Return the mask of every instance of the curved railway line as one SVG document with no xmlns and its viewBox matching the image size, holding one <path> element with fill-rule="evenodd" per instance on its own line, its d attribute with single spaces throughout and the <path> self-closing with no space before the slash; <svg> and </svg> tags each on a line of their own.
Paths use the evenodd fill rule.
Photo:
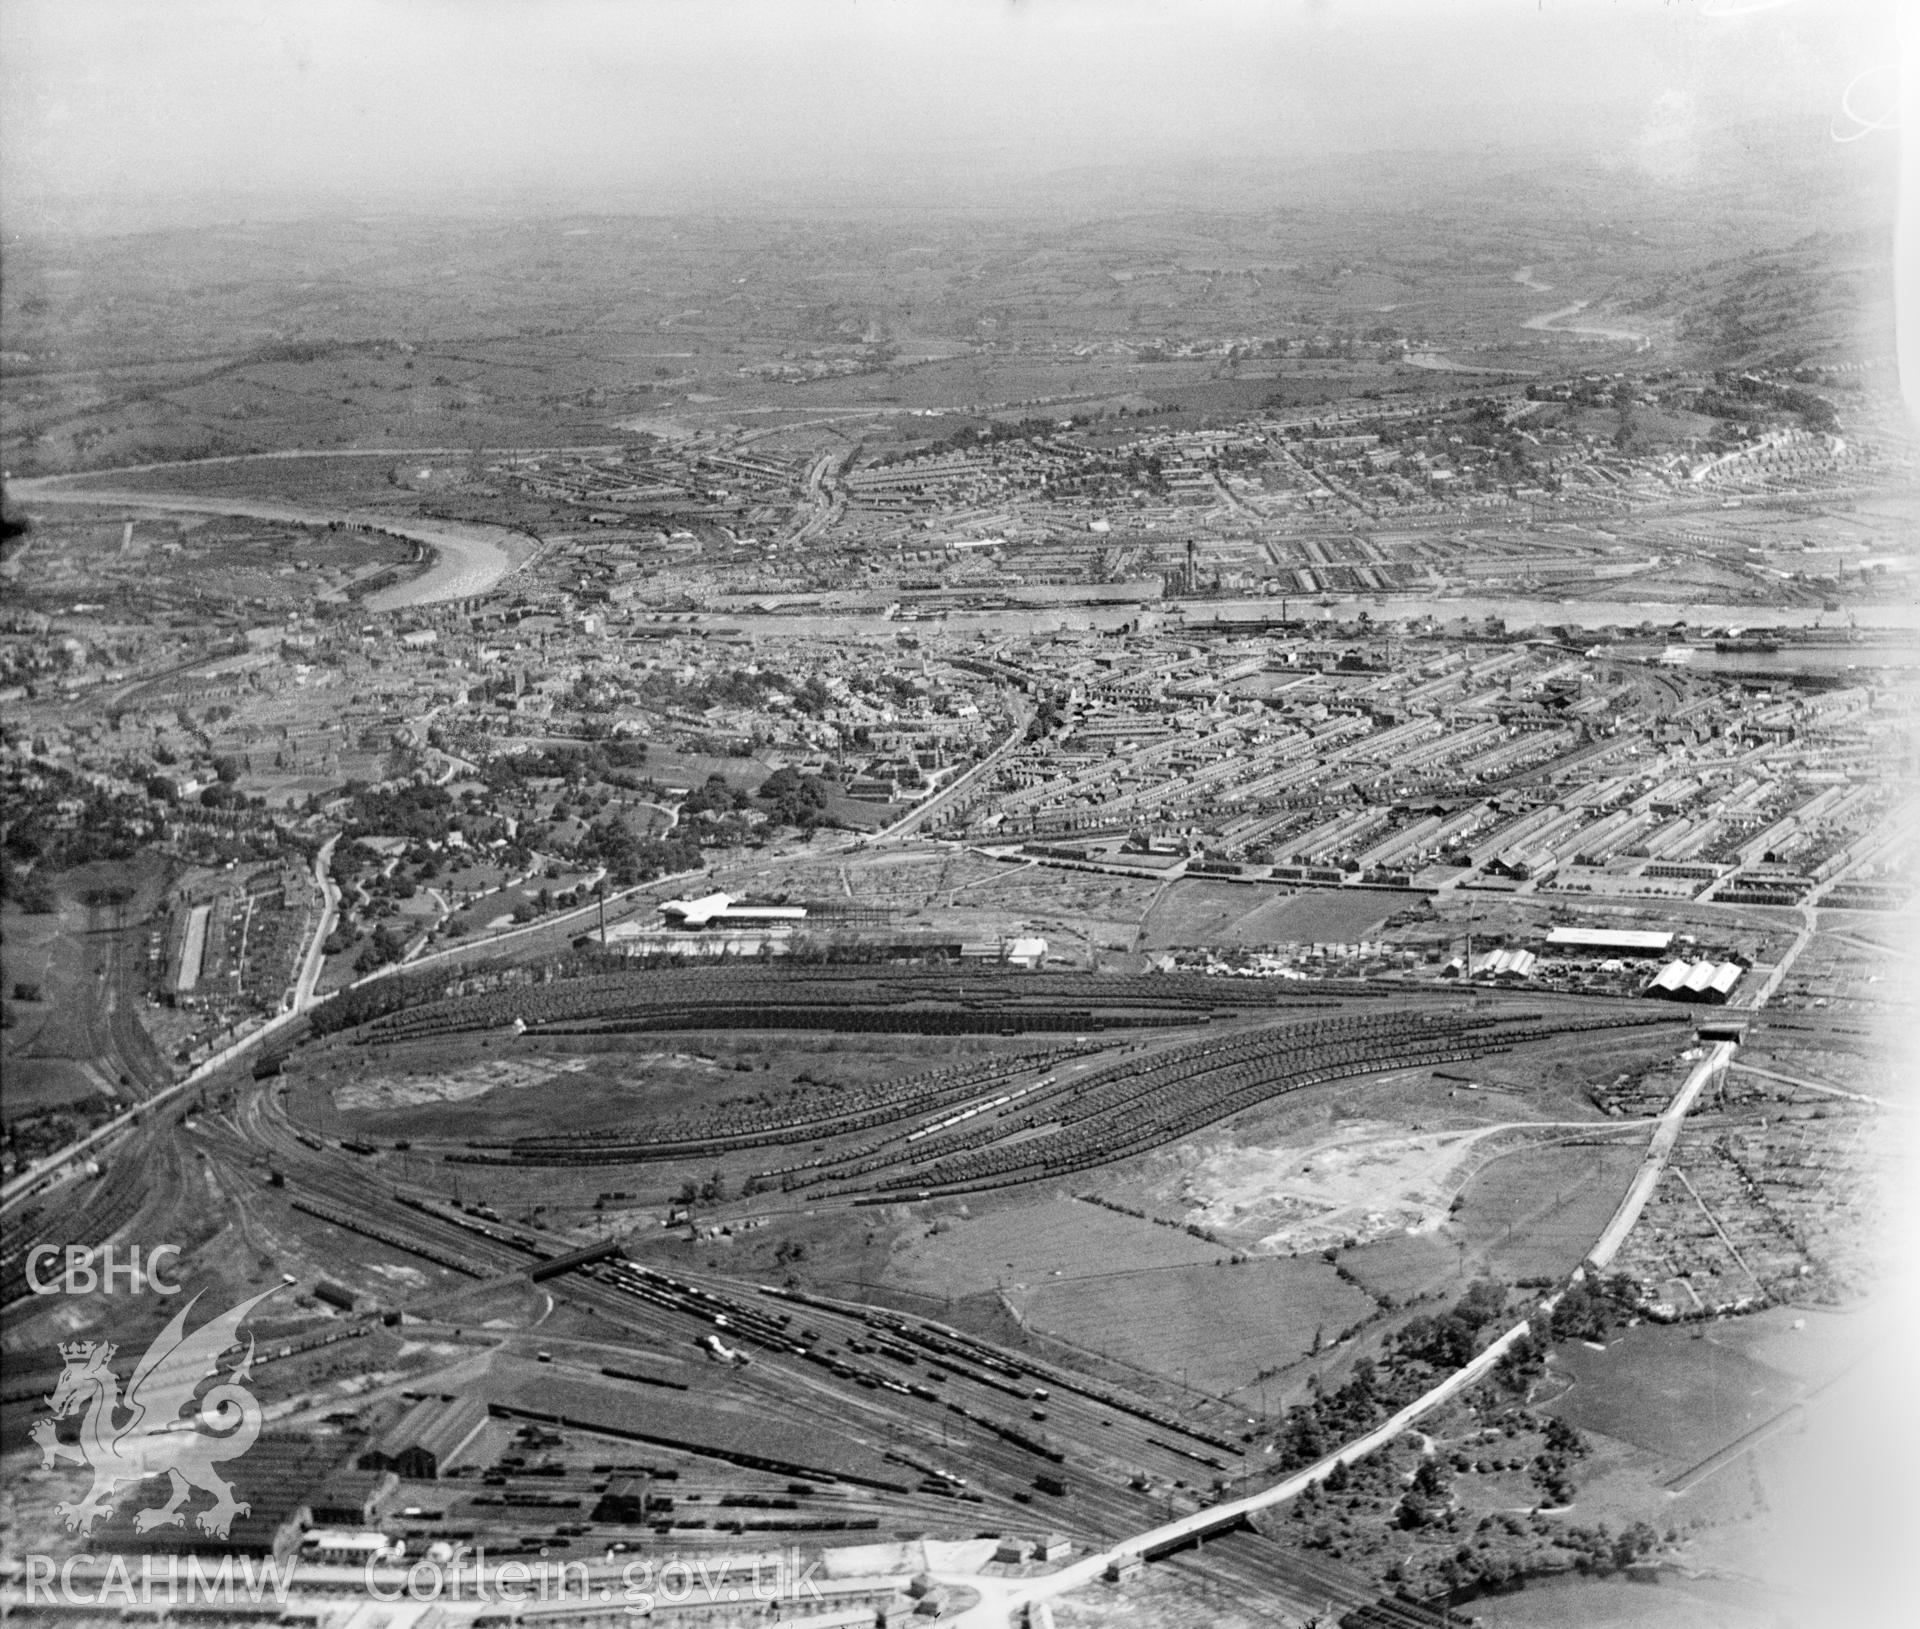
<svg viewBox="0 0 1920 1629">
<path fill-rule="evenodd" d="M 950 1034 L 1036 1033 L 1190 1025 L 1237 1014 L 1338 1008 L 1355 997 L 1384 1001 L 1390 992 L 1358 981 L 1304 992 L 1261 983 L 1174 973 L 1135 977 L 990 969 L 949 972 L 857 965 L 757 969 L 637 969 L 545 979 L 493 978 L 485 988 L 460 990 L 452 973 L 417 983 L 401 975 L 360 991 L 316 1019 L 324 1029 L 355 1028 L 355 1038 L 370 1046 L 511 1028 L 546 1035 L 642 1033 L 661 1030 L 746 1029 L 831 1029 L 846 1032 Z"/>
<path fill-rule="evenodd" d="M 1175 1415 L 1115 1387 L 1090 1386 L 1070 1372 L 921 1319 L 765 1288 L 745 1290 L 725 1278 L 684 1272 L 666 1273 L 624 1261 L 588 1264 L 567 1277 L 564 1293 L 653 1344 L 690 1353 L 703 1334 L 722 1329 L 731 1344 L 751 1343 L 756 1356 L 779 1363 L 787 1390 L 807 1367 L 819 1377 L 805 1388 L 823 1392 L 822 1430 L 844 1431 L 848 1402 L 916 1414 L 921 1432 L 944 1443 L 956 1426 L 969 1432 L 968 1463 L 997 1468 L 1018 1489 L 1051 1460 L 993 1428 L 1022 1431 L 1035 1387 L 1058 1393 L 1049 1411 L 1066 1441 L 1099 1441 L 1116 1496 L 1134 1520 L 1147 1508 L 1125 1484 L 1144 1467 L 1164 1481 L 1190 1480 L 1194 1462 L 1151 1441 L 1174 1434 L 1227 1466 L 1243 1452 L 1221 1431 Z M 258 1099 L 243 1118 L 271 1141 L 291 1207 L 444 1268 L 455 1260 L 463 1277 L 518 1276 L 576 1241 L 460 1211 L 446 1201 L 393 1190 L 368 1165 L 341 1166 L 307 1144 Z M 235 1129 L 202 1130 L 226 1158 L 256 1162 L 255 1145 Z M 886 1347 L 914 1352 L 922 1368 L 911 1378 Z M 787 1327 L 804 1323 L 819 1339 L 802 1343 Z M 937 1366 L 947 1378 L 929 1385 L 925 1370 Z M 752 1385 L 753 1369 L 735 1377 Z"/>
<path fill-rule="evenodd" d="M 832 1209 L 1053 1178 L 1159 1147 L 1270 1098 L 1322 1083 L 1488 1055 L 1559 1036 L 1675 1023 L 1675 1014 L 1613 1003 L 1423 993 L 1396 1003 L 1193 978 L 803 968 L 617 974 L 463 989 L 455 979 L 407 989 L 397 976 L 357 1025 L 320 1024 L 304 1044 L 366 1060 L 507 1027 L 534 1047 L 547 1037 L 736 1025 L 743 1009 L 835 1028 L 1033 1034 L 1029 1044 L 865 1087 L 812 1086 L 781 1102 L 683 1115 L 594 1136 L 553 1132 L 508 1140 L 375 1142 L 321 1132 L 296 1118 L 300 1074 L 236 1082 L 231 1100 L 177 1132 L 185 1104 L 138 1127 L 99 1182 L 68 1186 L 11 1233 L 0 1259 L 0 1286 L 11 1286 L 26 1243 L 49 1236 L 106 1238 L 142 1214 L 155 1188 L 201 1180 L 232 1200 L 248 1244 L 292 1237 L 312 1251 L 405 1264 L 407 1288 L 390 1281 L 380 1300 L 433 1334 L 518 1355 L 538 1324 L 490 1330 L 472 1309 L 493 1288 L 528 1290 L 534 1269 L 575 1318 L 540 1329 L 562 1375 L 652 1403 L 632 1431 L 635 1458 L 669 1455 L 703 1497 L 647 1525 L 696 1552 L 753 1534 L 855 1533 L 913 1523 L 939 1528 L 1068 1529 L 1103 1545 L 1269 1480 L 1261 1450 L 1274 1425 L 1226 1398 L 1102 1379 L 929 1317 L 650 1260 L 650 1250 L 555 1266 L 582 1238 L 446 1197 L 450 1167 L 483 1193 L 488 1166 L 653 1165 L 814 1144 L 817 1152 L 781 1173 L 800 1203 Z M 1399 1629 L 1440 1621 L 1418 1608 L 1379 1599 L 1362 1577 L 1244 1529 L 1168 1563 L 1249 1595 L 1317 1612 L 1329 1605 Z M 879 1462 L 875 1473 L 742 1447 L 674 1424 L 679 1398 L 693 1411 L 758 1413 Z M 487 1492 L 469 1514 L 490 1527 L 585 1517 L 593 1487 L 528 1482 L 570 1508 Z M 578 1430 L 611 1429 L 534 1390 L 489 1397 L 501 1414 Z M 288 1346 L 289 1357 L 377 1331 L 365 1322 Z M 713 1368 L 702 1346 L 716 1339 L 752 1362 Z M 1127 1008 L 1135 1024 L 1099 1022 Z"/>
</svg>

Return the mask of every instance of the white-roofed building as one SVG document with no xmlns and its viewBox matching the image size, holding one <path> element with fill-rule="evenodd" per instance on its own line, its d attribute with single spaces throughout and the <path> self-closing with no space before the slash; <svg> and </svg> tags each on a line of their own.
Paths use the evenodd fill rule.
<svg viewBox="0 0 1920 1629">
<path fill-rule="evenodd" d="M 736 904 L 731 896 L 722 891 L 694 899 L 664 901 L 659 908 L 663 916 L 689 929 L 718 928 L 769 928 L 798 925 L 807 919 L 805 906 Z"/>
<path fill-rule="evenodd" d="M 1717 963 L 1707 959 L 1694 962 L 1676 958 L 1665 964 L 1642 992 L 1648 997 L 1701 1004 L 1725 1004 L 1746 970 L 1738 963 L 1729 961 Z"/>
<path fill-rule="evenodd" d="M 1561 926 L 1551 929 L 1545 943 L 1550 950 L 1591 951 L 1617 955 L 1665 955 L 1675 936 L 1668 931 L 1615 929 Z"/>
</svg>

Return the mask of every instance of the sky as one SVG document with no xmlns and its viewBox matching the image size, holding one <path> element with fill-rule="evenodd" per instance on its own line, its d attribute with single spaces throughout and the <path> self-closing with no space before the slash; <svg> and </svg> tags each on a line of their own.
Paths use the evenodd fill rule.
<svg viewBox="0 0 1920 1629">
<path fill-rule="evenodd" d="M 1193 164 L 1286 165 L 1369 149 L 1489 150 L 1540 159 L 1571 150 L 1615 151 L 1658 184 L 1683 181 L 1705 131 L 1760 120 L 1823 142 L 1854 81 L 1856 107 L 1886 93 L 1901 0 L 859 0 L 59 0 L 9 0 L 0 7 L 0 220 L 12 225 L 224 206 L 299 214 L 545 197 L 571 205 L 707 207 L 786 196 L 806 205 L 920 197 L 936 205 L 1095 166 L 1172 175 Z"/>
</svg>

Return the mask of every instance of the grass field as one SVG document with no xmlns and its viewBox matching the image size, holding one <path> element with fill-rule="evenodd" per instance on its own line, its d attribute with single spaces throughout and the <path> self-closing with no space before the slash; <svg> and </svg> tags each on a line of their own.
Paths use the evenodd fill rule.
<svg viewBox="0 0 1920 1629">
<path fill-rule="evenodd" d="M 1052 1279 L 1012 1299 L 1033 1329 L 1197 1388 L 1220 1393 L 1237 1391 L 1255 1382 L 1260 1374 L 1308 1354 L 1317 1335 L 1324 1344 L 1376 1310 L 1372 1299 L 1342 1280 L 1320 1259 L 1250 1258 L 1237 1265 L 1176 1267 Z"/>
<path fill-rule="evenodd" d="M 1667 1458 L 1676 1470 L 1692 1464 L 1777 1414 L 1796 1398 L 1802 1387 L 1789 1376 L 1744 1354 L 1712 1328 L 1641 1325 L 1622 1332 L 1601 1351 L 1582 1342 L 1566 1343 L 1554 1351 L 1553 1370 L 1572 1380 L 1572 1388 L 1551 1410 L 1578 1428 L 1602 1433 Z"/>
<path fill-rule="evenodd" d="M 1685 1580 L 1653 1589 L 1641 1584 L 1613 1579 L 1551 1581 L 1510 1594 L 1478 1598 L 1466 1609 L 1486 1629 L 1685 1629 L 1749 1629 L 1768 1618 L 1757 1618 L 1751 1593 L 1711 1580 Z"/>
<path fill-rule="evenodd" d="M 1376 1240 L 1339 1253 L 1338 1264 L 1373 1294 L 1405 1301 L 1453 1282 L 1464 1282 L 1460 1253 L 1448 1241 L 1430 1234 L 1413 1236 L 1403 1234 Z"/>
<path fill-rule="evenodd" d="M 1168 886 L 1154 902 L 1142 925 L 1142 947 L 1149 950 L 1226 941 L 1236 920 L 1273 896 L 1269 888 L 1202 879 L 1183 879 Z"/>
<path fill-rule="evenodd" d="M 1251 1258 L 1232 1264 L 1233 1251 L 1174 1228 L 1114 1212 L 1065 1195 L 915 1223 L 893 1241 L 885 1281 L 903 1290 L 926 1295 L 1000 1294 L 1035 1333 L 1207 1391 L 1234 1391 L 1253 1383 L 1260 1372 L 1285 1365 L 1374 1311 L 1374 1302 L 1317 1258 Z"/>
<path fill-rule="evenodd" d="M 87 1065 L 70 1059 L 44 1058 L 9 1058 L 5 1064 L 6 1086 L 4 1098 L 4 1118 L 8 1120 L 37 1111 L 109 1095 L 107 1087 Z"/>
<path fill-rule="evenodd" d="M 1280 892 L 1272 885 L 1247 885 L 1201 879 L 1183 879 L 1171 885 L 1155 904 L 1144 925 L 1143 944 L 1148 950 L 1203 944 L 1250 946 L 1291 942 L 1348 943 L 1371 936 L 1405 897 L 1362 890 L 1314 889 L 1292 894 Z"/>
<path fill-rule="evenodd" d="M 1510 1283 L 1528 1277 L 1560 1277 L 1579 1264 L 1606 1226 L 1643 1157 L 1644 1145 L 1634 1138 L 1618 1144 L 1530 1149 L 1494 1159 L 1466 1186 L 1452 1224 L 1490 1275 Z"/>
<path fill-rule="evenodd" d="M 1236 942 L 1248 944 L 1284 942 L 1323 942 L 1346 943 L 1372 936 L 1389 914 L 1405 905 L 1405 896 L 1361 890 L 1315 889 L 1272 902 L 1242 918 L 1235 928 Z"/>
<path fill-rule="evenodd" d="M 10 1116 L 88 1095 L 81 1085 L 83 1076 L 103 1090 L 151 1088 L 172 1077 L 146 1025 L 154 1010 L 146 1006 L 146 931 L 167 879 L 168 862 L 145 856 L 131 863 L 105 862 L 71 871 L 63 879 L 58 912 L 33 917 L 10 909 L 5 916 L 0 978 L 9 1027 L 0 1033 L 0 1072 L 4 1072 L 5 1113 Z M 126 894 L 125 905 L 90 907 L 76 901 L 96 889 Z M 32 987 L 39 999 L 16 1000 L 15 982 Z M 36 1069 L 33 1060 L 66 1067 Z"/>
<path fill-rule="evenodd" d="M 1030 1202 L 974 1207 L 975 1215 L 950 1219 L 936 1231 L 931 1227 L 896 1243 L 888 1277 L 904 1287 L 959 1296 L 999 1288 L 1026 1291 L 1047 1282 L 1126 1276 L 1168 1268 L 1212 1264 L 1229 1252 L 1183 1232 L 1066 1197 L 1051 1197 Z"/>
</svg>

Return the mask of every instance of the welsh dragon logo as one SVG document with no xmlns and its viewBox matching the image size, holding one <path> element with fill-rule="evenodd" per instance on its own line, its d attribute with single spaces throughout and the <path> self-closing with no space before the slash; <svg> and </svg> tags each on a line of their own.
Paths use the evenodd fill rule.
<svg viewBox="0 0 1920 1629">
<path fill-rule="evenodd" d="M 132 1373 L 124 1397 L 110 1364 L 117 1346 L 86 1340 L 60 1346 L 65 1367 L 48 1401 L 52 1416 L 37 1422 L 31 1432 L 47 1469 L 64 1460 L 92 1467 L 95 1481 L 84 1499 L 56 1505 L 68 1528 L 90 1536 L 94 1523 L 113 1505 L 116 1487 L 164 1474 L 170 1478 L 171 1496 L 165 1504 L 137 1512 L 136 1531 L 185 1525 L 184 1506 L 197 1488 L 213 1495 L 214 1505 L 196 1514 L 197 1526 L 211 1537 L 226 1538 L 235 1517 L 251 1511 L 213 1466 L 240 1457 L 255 1443 L 263 1420 L 259 1402 L 245 1386 L 255 1354 L 249 1333 L 246 1352 L 222 1380 L 195 1401 L 202 1383 L 217 1376 L 220 1356 L 238 1345 L 239 1326 L 273 1288 L 186 1333 L 186 1320 L 199 1296 L 186 1304 L 152 1343 Z M 84 1412 L 77 1445 L 59 1441 L 55 1421 Z"/>
</svg>

